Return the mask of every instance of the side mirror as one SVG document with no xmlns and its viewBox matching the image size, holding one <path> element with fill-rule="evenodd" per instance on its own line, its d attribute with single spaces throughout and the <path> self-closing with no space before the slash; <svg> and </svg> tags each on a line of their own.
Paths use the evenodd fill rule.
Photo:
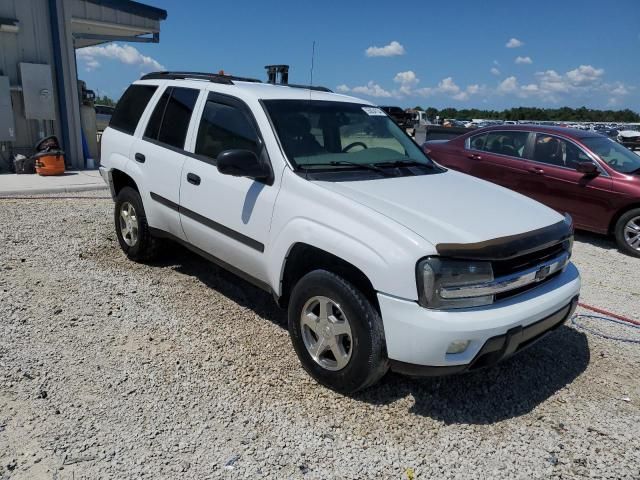
<svg viewBox="0 0 640 480">
<path fill-rule="evenodd" d="M 218 171 L 223 174 L 227 175 L 252 178 L 259 180 L 264 180 L 270 177 L 271 173 L 269 169 L 262 164 L 255 153 L 249 150 L 227 150 L 222 152 L 217 156 L 216 163 Z"/>
<path fill-rule="evenodd" d="M 576 171 L 584 174 L 588 176 L 596 176 L 600 173 L 598 168 L 594 162 L 588 161 L 581 161 L 576 164 Z"/>
</svg>

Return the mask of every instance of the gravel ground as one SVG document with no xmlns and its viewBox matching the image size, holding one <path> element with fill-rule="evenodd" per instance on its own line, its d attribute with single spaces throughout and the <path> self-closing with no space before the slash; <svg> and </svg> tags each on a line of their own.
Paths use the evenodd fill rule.
<svg viewBox="0 0 640 480">
<path fill-rule="evenodd" d="M 640 478 L 640 345 L 609 340 L 569 325 L 518 356 L 487 371 L 441 379 L 412 379 L 390 374 L 379 385 L 352 397 L 338 395 L 316 384 L 301 370 L 285 330 L 285 315 L 275 307 L 270 296 L 178 247 L 169 249 L 161 262 L 150 266 L 131 263 L 119 250 L 111 222 L 112 203 L 99 191 L 73 199 L 0 200 L 0 432 L 0 479 L 145 478 L 358 478 Z M 584 275 L 582 301 L 638 319 L 640 303 L 640 260 L 621 255 L 610 241 L 593 235 L 579 235 L 575 244 L 575 261 Z M 585 319 L 595 332 L 639 338 L 634 330 Z"/>
</svg>

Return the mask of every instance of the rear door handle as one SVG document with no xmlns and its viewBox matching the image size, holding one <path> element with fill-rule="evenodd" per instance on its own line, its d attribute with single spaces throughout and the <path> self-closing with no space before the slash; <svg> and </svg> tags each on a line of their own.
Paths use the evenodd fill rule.
<svg viewBox="0 0 640 480">
<path fill-rule="evenodd" d="M 140 163 L 144 163 L 146 160 L 146 156 L 140 153 L 136 153 L 134 157 L 136 161 Z"/>
<path fill-rule="evenodd" d="M 532 167 L 528 169 L 529 171 L 529 172 L 540 175 L 544 175 L 544 169 L 537 167 Z"/>
<path fill-rule="evenodd" d="M 188 173 L 187 176 L 187 181 L 192 184 L 198 186 L 196 185 L 200 185 L 201 181 L 201 178 L 197 175 L 192 173 Z"/>
</svg>

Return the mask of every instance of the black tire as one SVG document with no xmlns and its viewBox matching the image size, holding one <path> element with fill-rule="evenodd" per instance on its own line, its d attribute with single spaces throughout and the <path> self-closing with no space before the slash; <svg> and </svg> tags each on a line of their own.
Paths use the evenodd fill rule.
<svg viewBox="0 0 640 480">
<path fill-rule="evenodd" d="M 288 324 L 290 336 L 295 350 L 304 368 L 316 381 L 329 388 L 342 393 L 352 393 L 371 386 L 383 377 L 388 370 L 389 364 L 386 354 L 386 346 L 381 316 L 364 294 L 343 278 L 326 270 L 315 270 L 302 277 L 294 287 L 290 298 L 288 310 Z M 329 370 L 318 364 L 312 357 L 304 343 L 301 322 L 302 311 L 307 301 L 316 296 L 327 297 L 338 304 L 348 319 L 350 324 L 352 340 L 350 344 L 351 357 L 345 367 L 336 371 Z"/>
<path fill-rule="evenodd" d="M 154 259 L 158 253 L 159 245 L 159 239 L 153 237 L 149 229 L 141 197 L 135 189 L 127 186 L 121 189 L 115 200 L 114 216 L 114 220 L 117 237 L 121 248 L 128 258 L 137 262 L 148 262 Z M 132 205 L 135 210 L 137 221 L 137 240 L 132 244 L 127 244 L 132 241 L 129 237 L 126 241 L 123 236 L 120 218 L 120 214 L 122 207 L 127 204 Z"/>
<path fill-rule="evenodd" d="M 620 250 L 634 257 L 640 257 L 640 251 L 628 244 L 625 238 L 625 227 L 630 220 L 636 217 L 640 217 L 640 208 L 634 208 L 623 214 L 616 223 L 614 231 L 616 241 Z"/>
</svg>

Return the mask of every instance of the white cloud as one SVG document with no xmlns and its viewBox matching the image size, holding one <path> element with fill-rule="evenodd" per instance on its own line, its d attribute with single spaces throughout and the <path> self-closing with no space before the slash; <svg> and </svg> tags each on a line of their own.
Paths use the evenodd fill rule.
<svg viewBox="0 0 640 480">
<path fill-rule="evenodd" d="M 573 85 L 578 86 L 590 84 L 595 82 L 599 80 L 604 73 L 604 69 L 599 69 L 594 67 L 590 65 L 580 65 L 579 67 L 573 70 L 567 72 L 566 76 Z"/>
<path fill-rule="evenodd" d="M 524 45 L 524 42 L 516 38 L 511 38 L 506 44 L 505 46 L 508 48 L 516 48 L 520 47 Z"/>
<path fill-rule="evenodd" d="M 406 53 L 405 49 L 403 45 L 396 41 L 391 41 L 388 45 L 381 47 L 372 46 L 367 48 L 365 51 L 366 57 L 387 57 L 403 55 Z"/>
<path fill-rule="evenodd" d="M 460 93 L 460 87 L 454 82 L 452 77 L 447 77 L 439 82 L 438 87 L 438 91 L 442 92 L 442 93 L 454 95 Z"/>
<path fill-rule="evenodd" d="M 373 81 L 369 81 L 366 85 L 353 87 L 351 90 L 353 93 L 366 95 L 374 97 L 384 98 L 393 97 L 392 93 L 384 89 L 379 85 Z"/>
<path fill-rule="evenodd" d="M 350 91 L 350 88 L 345 84 L 341 84 L 336 87 L 336 90 L 340 93 L 346 93 Z"/>
<path fill-rule="evenodd" d="M 394 78 L 394 82 L 399 83 L 403 85 L 416 85 L 419 81 L 414 71 L 408 70 L 410 71 L 401 72 L 397 73 Z"/>
<path fill-rule="evenodd" d="M 137 66 L 142 70 L 148 71 L 155 70 L 165 70 L 165 67 L 153 58 L 142 54 L 135 48 L 129 45 L 122 45 L 116 43 L 103 46 L 92 46 L 83 48 L 76 50 L 76 54 L 77 58 L 84 62 L 87 69 L 93 70 L 101 66 L 97 58 L 103 58 L 118 61 L 124 64 Z"/>
<path fill-rule="evenodd" d="M 521 88 L 522 91 L 526 93 L 535 93 L 539 91 L 539 86 L 536 84 L 526 84 L 528 85 L 523 85 Z"/>
<path fill-rule="evenodd" d="M 616 95 L 620 95 L 620 96 L 629 94 L 630 92 L 629 88 L 627 86 L 620 82 L 616 82 L 616 84 L 612 86 L 609 86 L 610 90 L 609 94 Z"/>
<path fill-rule="evenodd" d="M 501 73 L 499 69 L 495 67 L 492 67 L 490 70 L 490 72 L 494 75 L 499 76 Z"/>
<path fill-rule="evenodd" d="M 528 56 L 517 56 L 515 60 L 515 63 L 518 64 L 532 64 L 533 62 L 533 60 Z"/>
<path fill-rule="evenodd" d="M 410 70 L 409 71 L 401 72 L 397 73 L 393 81 L 400 84 L 399 92 L 404 95 L 410 95 L 413 88 L 418 84 L 420 80 L 419 80 L 414 72 Z"/>
<path fill-rule="evenodd" d="M 516 92 L 518 89 L 518 84 L 517 80 L 515 76 L 509 76 L 498 85 L 497 92 L 501 94 L 508 94 Z"/>
</svg>

